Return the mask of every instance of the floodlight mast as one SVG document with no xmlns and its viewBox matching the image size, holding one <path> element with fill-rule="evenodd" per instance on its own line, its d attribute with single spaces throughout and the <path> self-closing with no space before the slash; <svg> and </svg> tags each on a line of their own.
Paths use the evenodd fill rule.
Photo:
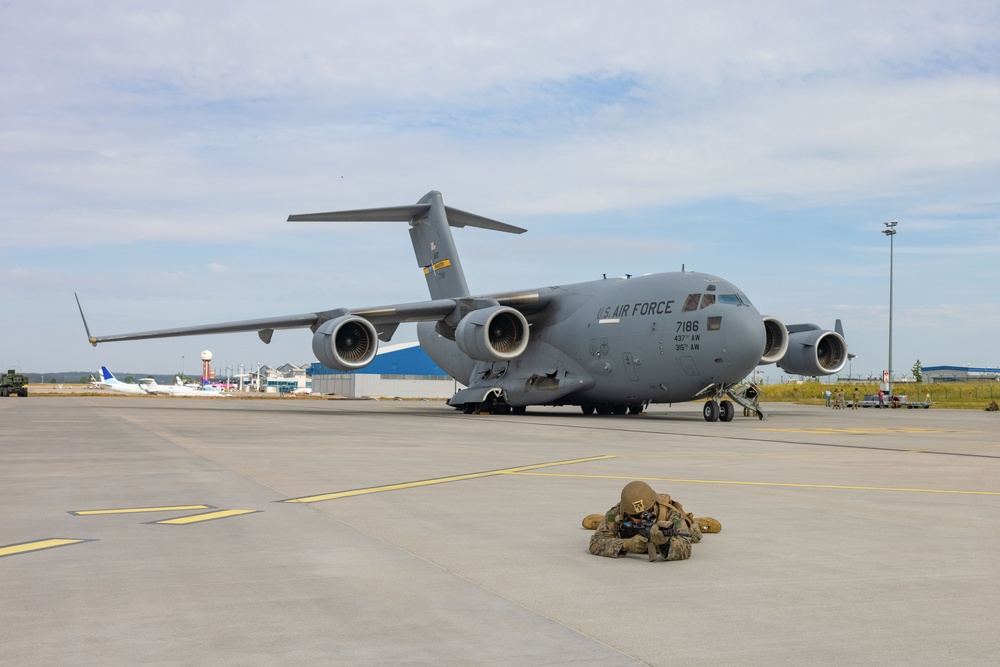
<svg viewBox="0 0 1000 667">
<path fill-rule="evenodd" d="M 885 228 L 881 232 L 890 238 L 890 265 L 889 298 L 888 349 L 888 397 L 891 404 L 893 394 L 892 341 L 893 305 L 893 243 L 896 232 L 897 221 L 883 222 Z"/>
</svg>

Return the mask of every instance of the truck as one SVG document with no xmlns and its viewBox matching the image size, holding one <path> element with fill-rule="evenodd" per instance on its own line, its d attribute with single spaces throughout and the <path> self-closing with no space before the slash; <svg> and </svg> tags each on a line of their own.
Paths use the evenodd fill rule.
<svg viewBox="0 0 1000 667">
<path fill-rule="evenodd" d="M 14 395 L 25 397 L 29 394 L 27 389 L 28 379 L 25 375 L 18 373 L 13 369 L 8 369 L 6 373 L 0 377 L 0 397 L 6 397 Z"/>
</svg>

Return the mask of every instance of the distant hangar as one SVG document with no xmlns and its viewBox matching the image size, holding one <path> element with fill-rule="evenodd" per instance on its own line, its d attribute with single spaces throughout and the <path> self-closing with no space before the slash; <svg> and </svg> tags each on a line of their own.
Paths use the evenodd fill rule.
<svg viewBox="0 0 1000 667">
<path fill-rule="evenodd" d="M 921 372 L 925 382 L 929 384 L 945 382 L 990 382 L 1000 380 L 1000 368 L 953 366 L 934 366 L 930 367 L 922 367 Z"/>
<path fill-rule="evenodd" d="M 352 398 L 372 397 L 449 399 L 460 389 L 465 388 L 433 362 L 416 341 L 381 348 L 372 363 L 356 372 L 342 372 L 331 369 L 318 362 L 311 364 L 312 394 L 336 395 Z"/>
</svg>

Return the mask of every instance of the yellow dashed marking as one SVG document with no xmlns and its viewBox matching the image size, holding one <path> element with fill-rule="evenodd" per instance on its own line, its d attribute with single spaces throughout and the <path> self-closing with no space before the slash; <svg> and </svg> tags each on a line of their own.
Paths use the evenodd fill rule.
<svg viewBox="0 0 1000 667">
<path fill-rule="evenodd" d="M 4 546 L 0 547 L 0 557 L 3 557 L 37 551 L 87 542 L 94 540 L 59 538 L 50 538 L 48 539 Z"/>
<path fill-rule="evenodd" d="M 650 481 L 663 481 L 667 482 L 718 485 L 777 487 L 845 490 L 883 491 L 969 495 L 1000 496 L 1000 492 L 935 489 L 907 488 L 903 487 L 879 487 L 848 485 L 835 485 L 796 483 L 759 482 L 745 481 L 717 480 L 706 480 L 625 476 L 572 474 L 566 473 L 538 473 L 510 471 L 504 474 L 549 477 L 569 477 L 595 479 L 612 479 L 625 480 L 644 479 Z"/>
<path fill-rule="evenodd" d="M 159 525 L 183 525 L 226 518 L 259 512 L 259 510 L 220 510 L 218 511 L 152 522 L 151 523 Z"/>
<path fill-rule="evenodd" d="M 410 482 L 338 492 L 295 498 L 282 501 L 288 503 L 311 503 L 374 493 L 426 486 L 518 472 L 542 468 L 616 458 L 612 454 L 593 457 L 537 464 L 512 468 L 474 473 Z"/>
<path fill-rule="evenodd" d="M 199 504 L 197 505 L 185 505 L 135 508 L 106 509 L 71 511 L 69 514 L 79 516 L 106 515 L 134 513 L 155 512 L 208 509 L 213 509 L 211 506 Z"/>
</svg>

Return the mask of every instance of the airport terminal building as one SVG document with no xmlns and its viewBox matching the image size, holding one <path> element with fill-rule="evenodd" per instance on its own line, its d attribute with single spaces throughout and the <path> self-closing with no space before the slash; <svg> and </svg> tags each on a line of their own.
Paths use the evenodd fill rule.
<svg viewBox="0 0 1000 667">
<path fill-rule="evenodd" d="M 355 372 L 344 372 L 331 369 L 317 362 L 311 365 L 312 394 L 335 395 L 351 398 L 375 397 L 386 398 L 421 398 L 448 399 L 465 386 L 453 379 L 431 360 L 416 341 L 381 348 L 370 365 Z"/>
</svg>

